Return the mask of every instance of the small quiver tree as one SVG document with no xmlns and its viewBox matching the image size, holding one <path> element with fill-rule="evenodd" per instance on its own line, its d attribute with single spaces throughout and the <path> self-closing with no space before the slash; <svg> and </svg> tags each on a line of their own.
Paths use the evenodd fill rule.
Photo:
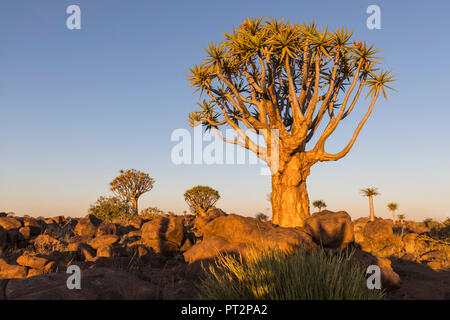
<svg viewBox="0 0 450 320">
<path fill-rule="evenodd" d="M 214 189 L 207 186 L 197 186 L 188 190 L 184 193 L 185 200 L 189 206 L 191 213 L 195 215 L 206 215 L 207 211 L 214 206 L 217 201 L 219 200 L 220 196 L 218 191 Z"/>
</svg>

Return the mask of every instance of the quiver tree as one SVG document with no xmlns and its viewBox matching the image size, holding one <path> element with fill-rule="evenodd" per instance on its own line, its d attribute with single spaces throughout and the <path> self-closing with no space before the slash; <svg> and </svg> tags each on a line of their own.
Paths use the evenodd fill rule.
<svg viewBox="0 0 450 320">
<path fill-rule="evenodd" d="M 113 180 L 110 184 L 110 189 L 115 195 L 119 197 L 125 201 L 130 202 L 133 206 L 136 216 L 138 213 L 138 199 L 145 193 L 151 190 L 154 183 L 154 179 L 147 174 L 143 172 L 134 169 L 130 169 L 125 171 L 120 169 L 120 175 Z"/>
<path fill-rule="evenodd" d="M 322 200 L 317 200 L 312 203 L 314 207 L 318 209 L 319 211 L 320 213 L 322 209 L 327 207 L 326 203 Z"/>
<path fill-rule="evenodd" d="M 220 197 L 219 192 L 216 190 L 207 186 L 196 186 L 186 191 L 184 195 L 185 200 L 189 207 L 192 214 L 197 215 L 205 215 L 209 209 L 213 207 Z"/>
<path fill-rule="evenodd" d="M 404 229 L 404 225 L 405 215 L 403 214 L 399 214 L 398 217 L 399 221 L 400 219 L 401 227 L 401 235 L 403 238 Z"/>
<path fill-rule="evenodd" d="M 396 224 L 396 210 L 398 209 L 398 205 L 399 204 L 391 202 L 393 203 L 389 203 L 387 206 L 390 211 L 392 211 L 393 217 L 393 224 Z"/>
<path fill-rule="evenodd" d="M 360 42 L 350 42 L 352 33 L 343 28 L 332 32 L 325 28 L 319 29 L 315 23 L 300 25 L 272 19 L 263 21 L 261 17 L 257 19 L 249 18 L 230 33 L 224 32 L 224 41 L 211 44 L 205 49 L 207 56 L 201 63 L 190 69 L 189 81 L 205 98 L 199 105 L 200 109 L 188 115 L 192 126 L 200 122 L 209 130 L 213 129 L 221 139 L 255 152 L 258 157 L 266 162 L 272 171 L 272 191 L 271 196 L 273 216 L 273 223 L 283 226 L 300 226 L 309 214 L 309 200 L 306 185 L 311 166 L 320 161 L 331 161 L 341 159 L 349 152 L 362 128 L 371 113 L 381 91 L 386 98 L 385 85 L 393 80 L 393 75 L 375 68 L 378 58 L 374 56 L 379 50 Z M 325 143 L 341 122 L 355 109 L 356 103 L 365 88 L 371 98 L 368 109 L 356 128 L 351 138 L 340 152 L 332 154 L 325 151 Z M 237 133 L 237 139 L 227 139 L 218 129 L 223 126 L 232 127 Z M 249 137 L 248 131 L 263 136 L 265 147 L 258 144 Z"/>
<path fill-rule="evenodd" d="M 369 199 L 370 217 L 370 221 L 374 221 L 375 219 L 374 210 L 373 197 L 376 196 L 380 195 L 380 194 L 377 188 L 364 188 L 366 189 L 361 189 L 360 191 L 362 195 L 368 197 Z"/>
</svg>

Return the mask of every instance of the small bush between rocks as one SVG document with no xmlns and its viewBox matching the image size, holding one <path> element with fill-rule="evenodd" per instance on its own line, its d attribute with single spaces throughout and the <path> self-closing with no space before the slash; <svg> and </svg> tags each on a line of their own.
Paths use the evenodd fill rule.
<svg viewBox="0 0 450 320">
<path fill-rule="evenodd" d="M 94 215 L 101 220 L 110 222 L 114 219 L 118 220 L 127 221 L 135 217 L 135 212 L 133 208 L 130 204 L 119 199 L 115 197 L 101 197 L 93 204 L 92 204 L 88 211 L 89 213 Z"/>
<path fill-rule="evenodd" d="M 148 220 L 152 220 L 162 215 L 164 215 L 164 211 L 160 209 L 157 207 L 149 207 L 142 210 L 141 211 L 140 215 L 143 219 Z"/>
<path fill-rule="evenodd" d="M 198 286 L 200 299 L 225 300 L 314 300 L 377 300 L 384 299 L 384 293 L 380 290 L 369 290 L 366 285 L 365 272 L 361 267 L 350 260 L 352 253 L 342 253 L 334 255 L 328 255 L 324 250 L 317 250 L 310 254 L 301 249 L 287 256 L 277 249 L 264 249 L 250 248 L 244 256 L 220 255 L 215 264 L 211 265 L 205 277 Z"/>
</svg>

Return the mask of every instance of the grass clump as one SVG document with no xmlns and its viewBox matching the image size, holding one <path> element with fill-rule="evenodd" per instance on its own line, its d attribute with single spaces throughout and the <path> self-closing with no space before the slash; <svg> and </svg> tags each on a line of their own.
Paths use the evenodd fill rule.
<svg viewBox="0 0 450 320">
<path fill-rule="evenodd" d="M 230 255 L 219 255 L 214 264 L 210 265 L 205 277 L 198 286 L 200 299 L 225 300 L 377 300 L 384 299 L 384 292 L 380 290 L 369 290 L 366 285 L 365 270 L 351 260 L 352 253 L 341 253 L 329 255 L 322 249 L 309 253 L 302 249 L 287 255 L 276 249 L 265 249 L 251 248 L 243 255 L 236 256 Z"/>
</svg>

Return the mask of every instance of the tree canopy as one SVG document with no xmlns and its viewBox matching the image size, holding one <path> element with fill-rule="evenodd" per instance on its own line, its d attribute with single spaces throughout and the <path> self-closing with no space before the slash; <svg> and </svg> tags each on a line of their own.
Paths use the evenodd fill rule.
<svg viewBox="0 0 450 320">
<path fill-rule="evenodd" d="M 218 200 L 219 200 L 220 196 L 218 191 L 210 187 L 206 186 L 200 186 L 200 185 L 190 189 L 185 192 L 184 197 L 192 213 L 196 215 L 204 215 L 209 209 L 213 207 Z"/>
<path fill-rule="evenodd" d="M 137 202 L 140 196 L 145 193 L 151 190 L 154 183 L 154 179 L 150 177 L 147 173 L 142 172 L 135 169 L 131 169 L 127 170 L 120 170 L 120 175 L 113 180 L 110 184 L 111 190 L 115 195 L 119 197 L 125 201 L 130 201 L 133 205 L 137 215 Z"/>
<path fill-rule="evenodd" d="M 298 151 L 304 151 L 307 143 L 311 141 L 325 115 L 328 114 L 328 124 L 315 145 L 308 154 L 317 161 L 337 160 L 347 154 L 372 110 L 380 92 L 386 97 L 387 84 L 394 80 L 390 73 L 376 68 L 381 58 L 376 56 L 379 51 L 363 42 L 351 42 L 352 32 L 344 28 L 329 32 L 328 27 L 319 28 L 315 22 L 301 25 L 274 19 L 249 18 L 230 33 L 224 32 L 224 41 L 212 43 L 205 49 L 207 56 L 202 62 L 189 70 L 189 82 L 206 98 L 198 104 L 199 108 L 188 116 L 191 124 L 202 122 L 208 130 L 214 129 L 223 140 L 242 146 L 255 152 L 257 156 L 269 162 L 270 147 L 260 147 L 246 135 L 242 128 L 264 135 L 266 142 L 270 140 L 270 132 L 263 130 L 278 129 L 283 150 L 288 154 Z M 369 109 L 359 124 L 350 141 L 342 151 L 335 154 L 325 153 L 324 146 L 327 139 L 334 131 L 340 122 L 352 112 L 364 87 L 368 88 L 367 96 L 372 98 Z M 228 140 L 216 129 L 221 126 L 229 126 L 237 131 L 239 139 Z M 354 98 L 350 99 L 355 90 Z"/>
</svg>

